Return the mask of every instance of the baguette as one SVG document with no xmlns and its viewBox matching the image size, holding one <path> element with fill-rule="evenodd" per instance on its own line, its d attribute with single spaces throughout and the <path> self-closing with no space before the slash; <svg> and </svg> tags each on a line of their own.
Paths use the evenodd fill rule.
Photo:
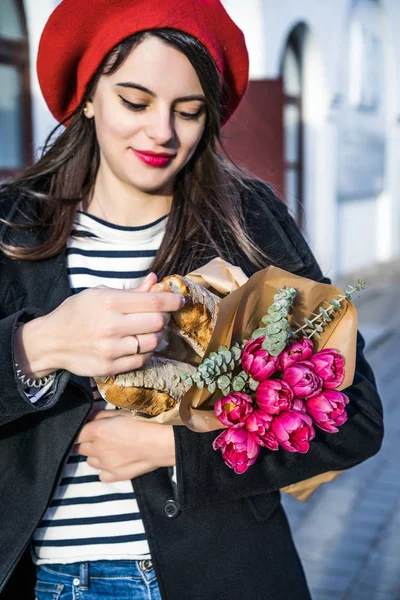
<svg viewBox="0 0 400 600">
<path fill-rule="evenodd" d="M 164 278 L 161 282 L 154 285 L 150 291 L 160 291 L 184 294 L 187 303 L 178 311 L 172 314 L 169 328 L 185 340 L 196 352 L 199 356 L 203 357 L 206 349 L 211 339 L 217 318 L 219 308 L 220 298 L 205 288 L 193 282 L 187 278 L 176 275 L 172 275 Z"/>
<path fill-rule="evenodd" d="M 192 375 L 196 368 L 188 364 L 159 357 L 153 357 L 139 370 L 132 371 L 114 376 L 102 377 L 94 377 L 100 393 L 105 400 L 116 406 L 145 414 L 152 417 L 171 409 L 179 402 L 190 386 L 179 379 L 180 375 L 185 372 Z"/>
</svg>

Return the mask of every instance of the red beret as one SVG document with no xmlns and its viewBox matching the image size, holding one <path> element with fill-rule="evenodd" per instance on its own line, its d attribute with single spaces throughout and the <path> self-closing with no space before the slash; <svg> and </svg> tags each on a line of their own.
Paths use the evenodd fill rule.
<svg viewBox="0 0 400 600">
<path fill-rule="evenodd" d="M 226 106 L 220 121 L 226 122 L 234 112 L 247 89 L 249 65 L 248 56 L 243 34 L 229 16 L 219 0 L 63 0 L 53 12 L 45 26 L 40 41 L 37 62 L 38 77 L 42 92 L 50 110 L 58 121 L 64 120 L 80 103 L 88 83 L 106 55 L 121 41 L 132 34 L 149 29 L 172 28 L 188 33 L 201 42 L 208 50 L 215 62 L 227 88 Z"/>
</svg>

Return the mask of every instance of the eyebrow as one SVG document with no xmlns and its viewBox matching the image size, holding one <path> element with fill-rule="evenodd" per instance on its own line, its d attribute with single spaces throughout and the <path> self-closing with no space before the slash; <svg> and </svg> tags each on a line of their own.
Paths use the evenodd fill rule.
<svg viewBox="0 0 400 600">
<path fill-rule="evenodd" d="M 131 82 L 122 82 L 116 84 L 116 86 L 139 90 L 144 92 L 152 96 L 152 97 L 156 97 L 156 94 L 147 88 L 139 84 Z M 206 99 L 204 95 L 190 95 L 182 97 L 175 99 L 175 102 L 179 102 L 198 101 L 206 102 Z"/>
</svg>

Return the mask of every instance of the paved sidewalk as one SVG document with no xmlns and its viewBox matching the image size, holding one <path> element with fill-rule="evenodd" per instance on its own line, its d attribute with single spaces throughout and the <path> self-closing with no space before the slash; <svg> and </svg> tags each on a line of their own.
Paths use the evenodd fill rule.
<svg viewBox="0 0 400 600">
<path fill-rule="evenodd" d="M 400 466 L 399 455 L 400 433 L 400 354 L 399 350 L 400 328 L 400 263 L 385 266 L 365 275 L 369 287 L 357 301 L 359 319 L 359 329 L 365 336 L 367 343 L 367 357 L 373 367 L 384 406 L 386 433 L 381 451 L 368 461 L 346 472 L 331 483 L 322 486 L 306 504 L 301 504 L 285 494 L 283 501 L 291 523 L 296 543 L 305 568 L 314 600 L 400 600 Z M 345 279 L 352 284 L 352 278 Z"/>
</svg>

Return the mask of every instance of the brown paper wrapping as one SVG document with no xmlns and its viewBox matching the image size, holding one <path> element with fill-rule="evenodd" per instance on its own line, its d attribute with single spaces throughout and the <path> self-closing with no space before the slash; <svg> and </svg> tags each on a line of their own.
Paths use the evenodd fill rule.
<svg viewBox="0 0 400 600">
<path fill-rule="evenodd" d="M 285 285 L 296 288 L 298 292 L 289 321 L 303 323 L 303 317 L 309 317 L 325 301 L 329 302 L 343 291 L 331 285 L 319 283 L 312 280 L 297 276 L 276 267 L 271 266 L 256 273 L 249 280 L 240 269 L 218 258 L 186 276 L 197 283 L 224 297 L 219 306 L 219 313 L 213 335 L 204 357 L 217 350 L 222 345 L 229 347 L 233 342 L 249 338 L 272 303 L 277 287 Z M 185 425 L 194 431 L 203 432 L 223 429 L 222 425 L 215 415 L 213 409 L 214 404 L 220 396 L 218 391 L 211 395 L 207 389 L 200 390 L 193 386 L 185 395 L 178 406 L 171 410 L 151 418 L 135 415 L 138 419 L 173 425 Z M 337 311 L 337 315 L 321 334 L 321 339 L 314 338 L 314 346 L 317 351 L 327 347 L 337 349 L 345 358 L 345 378 L 338 390 L 344 389 L 353 383 L 356 354 L 357 316 L 354 304 L 349 300 Z M 341 472 L 327 472 L 301 482 L 290 485 L 282 490 L 301 501 L 306 501 L 316 488 L 338 476 Z M 180 339 L 172 339 L 167 356 L 195 364 L 200 362 L 193 351 L 184 348 Z"/>
</svg>

